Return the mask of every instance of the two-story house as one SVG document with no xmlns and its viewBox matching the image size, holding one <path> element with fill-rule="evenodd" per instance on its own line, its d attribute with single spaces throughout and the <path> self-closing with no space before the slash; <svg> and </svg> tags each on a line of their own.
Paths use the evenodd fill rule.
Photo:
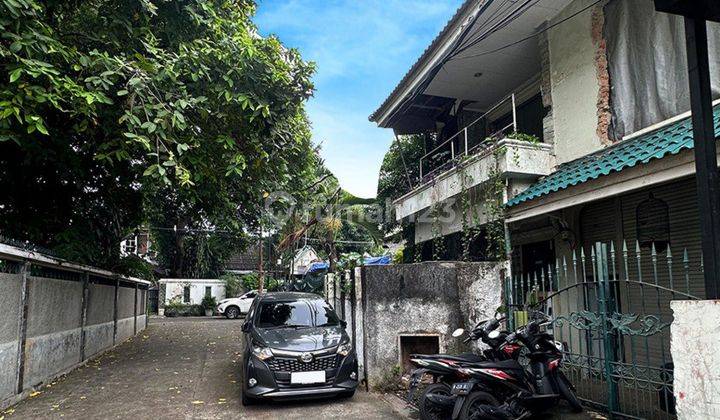
<svg viewBox="0 0 720 420">
<path fill-rule="evenodd" d="M 421 182 L 394 202 L 396 218 L 415 224 L 415 243 L 427 249 L 439 237 L 460 236 L 469 223 L 481 228 L 481 239 L 490 240 L 487 225 L 503 218 L 511 265 L 505 300 L 516 305 L 539 302 L 537 307 L 554 317 L 555 335 L 568 346 L 567 365 L 581 397 L 611 411 L 637 417 L 673 417 L 672 366 L 669 350 L 670 299 L 704 299 L 700 233 L 697 202 L 683 18 L 656 12 L 653 0 L 466 0 L 370 119 L 398 135 L 425 134 L 427 154 L 418 162 L 407 162 L 420 167 Z M 720 97 L 720 24 L 708 23 L 713 98 Z M 713 121 L 720 136 L 720 108 Z"/>
</svg>

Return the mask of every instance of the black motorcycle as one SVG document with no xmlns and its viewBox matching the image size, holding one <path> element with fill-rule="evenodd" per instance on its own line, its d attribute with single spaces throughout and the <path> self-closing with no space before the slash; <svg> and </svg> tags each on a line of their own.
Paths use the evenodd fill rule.
<svg viewBox="0 0 720 420">
<path fill-rule="evenodd" d="M 425 355 L 421 354 L 412 354 L 409 360 L 419 368 L 412 371 L 407 399 L 409 403 L 413 402 L 414 394 L 422 379 L 426 375 L 431 375 L 433 384 L 428 385 L 418 399 L 418 408 L 421 419 L 426 420 L 457 418 L 462 404 L 457 404 L 457 398 L 453 393 L 453 384 L 466 382 L 470 377 L 463 369 L 469 368 L 483 362 L 516 359 L 519 353 L 520 345 L 506 341 L 507 332 L 498 330 L 503 319 L 490 318 L 479 322 L 468 335 L 464 342 L 480 340 L 490 347 L 484 350 L 482 355 L 467 353 L 458 355 L 442 354 Z M 464 334 L 464 329 L 458 329 L 453 334 L 454 338 Z M 489 399 L 489 403 L 498 402 Z"/>
<path fill-rule="evenodd" d="M 582 411 L 582 407 L 574 392 L 574 388 L 560 368 L 563 356 L 561 343 L 556 342 L 551 334 L 542 330 L 542 326 L 547 325 L 547 319 L 543 314 L 541 318 L 533 320 L 513 333 L 505 337 L 506 343 L 515 345 L 521 344 L 528 349 L 529 372 L 515 359 L 500 361 L 488 361 L 460 368 L 461 372 L 471 377 L 467 382 L 454 384 L 451 393 L 457 396 L 456 404 L 462 404 L 461 408 L 455 407 L 460 419 L 483 419 L 514 420 L 523 419 L 546 410 L 557 404 L 560 399 L 566 400 L 572 409 L 577 412 Z"/>
</svg>

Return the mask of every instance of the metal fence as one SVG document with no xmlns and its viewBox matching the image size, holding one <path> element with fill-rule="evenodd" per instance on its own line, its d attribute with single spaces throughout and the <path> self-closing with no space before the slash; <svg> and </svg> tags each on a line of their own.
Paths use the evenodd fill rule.
<svg viewBox="0 0 720 420">
<path fill-rule="evenodd" d="M 687 249 L 671 250 L 669 243 L 649 244 L 623 242 L 617 246 L 614 242 L 604 243 L 600 242 L 571 251 L 543 269 L 507 280 L 506 291 L 512 328 L 523 325 L 532 309 L 543 311 L 552 319 L 549 329 L 565 347 L 564 370 L 577 389 L 578 396 L 587 403 L 618 417 L 664 419 L 675 418 L 675 403 L 673 395 L 673 365 L 670 352 L 671 299 L 695 300 L 702 296 L 702 257 L 692 260 Z"/>
<path fill-rule="evenodd" d="M 469 124 L 460 131 L 449 138 L 421 157 L 419 162 L 420 168 L 420 177 L 423 182 L 441 171 L 452 168 L 457 162 L 458 158 L 471 155 L 490 147 L 507 134 L 517 131 L 517 124 L 515 94 L 513 93 L 503 99 Z M 472 132 L 481 127 L 483 128 L 487 124 L 488 116 L 495 112 L 502 106 L 506 104 L 510 105 L 512 118 L 510 122 L 501 127 L 497 127 L 487 136 L 481 136 L 473 135 Z"/>
</svg>

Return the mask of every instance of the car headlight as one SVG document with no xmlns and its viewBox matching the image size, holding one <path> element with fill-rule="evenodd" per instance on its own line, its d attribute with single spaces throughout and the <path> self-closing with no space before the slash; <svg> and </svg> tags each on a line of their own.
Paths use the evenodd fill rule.
<svg viewBox="0 0 720 420">
<path fill-rule="evenodd" d="M 273 354 L 271 349 L 267 347 L 255 346 L 254 344 L 252 348 L 252 353 L 258 358 L 263 361 L 264 361 L 273 357 Z"/>
<path fill-rule="evenodd" d="M 347 356 L 350 352 L 352 349 L 352 345 L 348 342 L 349 343 L 342 344 L 338 346 L 337 350 L 337 354 L 341 355 L 342 356 Z"/>
</svg>

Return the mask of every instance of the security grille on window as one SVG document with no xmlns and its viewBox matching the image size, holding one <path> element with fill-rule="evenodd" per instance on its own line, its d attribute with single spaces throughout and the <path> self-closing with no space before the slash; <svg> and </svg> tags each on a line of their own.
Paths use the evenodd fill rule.
<svg viewBox="0 0 720 420">
<path fill-rule="evenodd" d="M 669 207 L 665 202 L 654 197 L 651 193 L 647 199 L 638 204 L 636 211 L 637 238 L 640 246 L 650 248 L 654 242 L 657 253 L 666 251 L 669 241 Z"/>
<path fill-rule="evenodd" d="M 184 286 L 183 291 L 183 302 L 186 303 L 190 303 L 190 286 Z"/>
</svg>

